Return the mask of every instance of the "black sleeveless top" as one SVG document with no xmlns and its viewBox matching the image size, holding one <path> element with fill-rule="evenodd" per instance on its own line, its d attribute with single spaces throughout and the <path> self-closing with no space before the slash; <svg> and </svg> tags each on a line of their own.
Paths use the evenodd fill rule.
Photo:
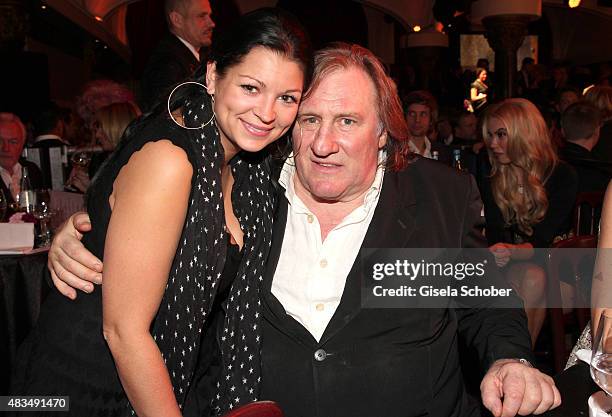
<svg viewBox="0 0 612 417">
<path fill-rule="evenodd" d="M 220 185 L 220 172 L 223 156 L 216 129 L 211 128 L 217 138 L 213 149 L 201 148 L 207 141 L 204 132 L 194 140 L 194 132 L 183 129 L 163 115 L 148 121 L 134 137 L 118 149 L 102 167 L 88 194 L 88 209 L 93 229 L 83 239 L 85 246 L 100 259 L 104 259 L 104 244 L 111 213 L 109 201 L 115 178 L 131 156 L 149 142 L 164 139 L 183 149 L 194 167 L 189 209 L 164 296 L 152 327 L 152 333 L 166 362 L 179 405 L 184 406 L 191 382 L 211 364 L 213 356 L 221 366 L 219 380 L 242 378 L 228 362 L 245 358 L 217 346 L 218 337 L 207 338 L 210 328 L 222 324 L 242 339 L 241 345 L 250 346 L 259 367 L 259 337 L 254 333 L 244 342 L 244 335 L 252 330 L 252 318 L 248 328 L 239 326 L 234 314 L 217 314 L 224 309 L 239 309 L 258 318 L 259 279 L 270 244 L 273 201 L 272 186 L 260 160 L 252 156 L 232 162 L 232 170 L 235 180 L 232 196 L 235 211 L 245 235 L 245 249 L 242 254 L 230 246 L 230 262 L 226 265 L 227 238 L 223 229 L 223 206 Z M 134 415 L 120 383 L 112 356 L 102 334 L 102 307 L 101 286 L 96 286 L 91 294 L 80 293 L 74 302 L 56 291 L 52 292 L 42 306 L 38 325 L 20 348 L 11 389 L 12 393 L 22 395 L 70 395 L 70 412 L 58 416 L 125 416 Z M 208 402 L 218 394 L 225 401 L 224 384 L 215 384 L 215 395 L 208 398 Z M 225 413 L 229 403 L 214 403 L 214 414 Z M 192 307 L 192 314 L 184 314 L 174 320 L 174 312 L 185 307 Z M 241 388 L 258 394 L 257 380 Z M 179 359 L 181 367 L 185 361 L 184 375 L 177 375 Z M 201 340 L 206 340 L 206 350 L 199 356 Z M 241 404 L 255 398 L 244 394 Z M 178 292 L 178 286 L 184 284 L 186 290 Z M 238 343 L 234 338 L 226 343 Z"/>
</svg>

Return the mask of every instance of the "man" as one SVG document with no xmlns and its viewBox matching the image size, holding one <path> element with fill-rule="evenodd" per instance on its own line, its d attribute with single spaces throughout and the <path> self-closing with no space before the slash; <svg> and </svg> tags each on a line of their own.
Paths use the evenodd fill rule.
<svg viewBox="0 0 612 417">
<path fill-rule="evenodd" d="M 449 164 L 451 161 L 451 156 L 446 147 L 441 142 L 431 142 L 427 135 L 432 130 L 437 118 L 438 108 L 437 101 L 429 91 L 421 90 L 409 93 L 404 99 L 405 115 L 408 128 L 410 134 L 409 143 L 409 148 L 411 152 L 431 159 L 434 151 L 438 153 L 438 159 L 443 162 Z"/>
<path fill-rule="evenodd" d="M 191 76 L 201 60 L 199 49 L 210 46 L 213 29 L 215 25 L 211 17 L 211 9 L 209 0 L 165 0 L 165 11 L 168 28 L 170 33 L 162 39 L 153 52 L 144 70 L 140 86 L 140 107 L 145 112 L 151 109 L 159 99 L 169 93 L 171 87 Z"/>
<path fill-rule="evenodd" d="M 578 192 L 591 192 L 595 191 L 604 192 L 611 178 L 611 165 L 600 162 L 591 152 L 594 146 L 598 143 L 600 130 L 601 120 L 598 109 L 586 102 L 579 102 L 569 105 L 561 117 L 561 123 L 562 133 L 566 142 L 564 147 L 560 151 L 561 157 L 576 169 L 579 181 Z"/>
<path fill-rule="evenodd" d="M 50 104 L 47 108 L 40 112 L 35 118 L 33 123 L 35 135 L 34 141 L 28 152 L 28 158 L 32 159 L 40 167 L 43 174 L 43 186 L 46 188 L 51 188 L 55 190 L 63 190 L 64 184 L 64 168 L 63 164 L 62 147 L 70 145 L 65 138 L 66 126 L 64 119 L 64 115 L 59 107 Z"/>
<path fill-rule="evenodd" d="M 520 310 L 477 311 L 377 309 L 361 309 L 359 250 L 365 248 L 478 246 L 482 238 L 472 226 L 479 220 L 481 204 L 472 178 L 419 157 L 414 162 L 406 147 L 408 132 L 393 82 L 386 76 L 382 65 L 369 50 L 353 45 L 338 44 L 317 53 L 313 82 L 301 105 L 293 135 L 296 153 L 283 167 L 279 181 L 283 188 L 275 219 L 274 238 L 263 283 L 263 314 L 262 384 L 259 398 L 279 401 L 286 416 L 456 416 L 478 415 L 476 410 L 468 403 L 459 366 L 457 347 L 458 334 L 472 341 L 488 371 L 482 383 L 483 402 L 495 416 L 540 413 L 561 402 L 551 379 L 518 359 L 531 356 L 524 315 Z M 79 249 L 79 243 L 64 230 L 57 243 L 71 260 L 62 263 L 79 276 L 93 275 L 75 261 L 101 269 L 100 261 Z M 81 282 L 53 259 L 51 263 L 59 290 L 66 291 L 66 284 L 57 280 L 57 275 L 81 289 Z M 79 231 L 86 231 L 89 226 L 75 218 Z"/>
<path fill-rule="evenodd" d="M 26 129 L 19 117 L 11 113 L 0 113 L 0 174 L 2 181 L 0 181 L 0 190 L 4 195 L 9 203 L 14 203 L 20 190 L 22 177 L 23 168 L 27 169 L 32 189 L 40 188 L 41 184 L 41 173 L 37 166 L 33 163 L 21 158 L 26 139 Z"/>
</svg>

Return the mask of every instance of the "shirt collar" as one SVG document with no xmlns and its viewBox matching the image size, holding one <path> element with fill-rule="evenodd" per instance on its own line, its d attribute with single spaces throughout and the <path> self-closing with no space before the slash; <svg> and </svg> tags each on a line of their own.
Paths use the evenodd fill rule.
<svg viewBox="0 0 612 417">
<path fill-rule="evenodd" d="M 425 150 L 422 153 L 412 141 L 408 141 L 409 148 L 411 152 L 415 153 L 427 158 L 432 158 L 431 151 L 431 144 L 430 140 L 426 137 L 424 139 L 425 146 Z"/>
<path fill-rule="evenodd" d="M 43 134 L 45 135 L 41 135 L 37 136 L 34 140 L 34 143 L 37 143 L 46 140 L 50 140 L 55 139 L 60 141 L 65 144 L 68 144 L 68 142 L 62 138 L 56 135 L 52 134 Z"/>
<path fill-rule="evenodd" d="M 191 44 L 187 41 L 181 37 L 175 34 L 176 37 L 190 50 L 198 62 L 200 62 L 200 55 L 197 49 Z"/>
<path fill-rule="evenodd" d="M 296 212 L 310 213 L 310 211 L 297 195 L 295 191 L 294 183 L 296 171 L 294 156 L 292 152 L 283 165 L 279 178 L 279 184 L 285 188 L 285 195 L 289 203 Z M 382 186 L 384 175 L 386 159 L 386 151 L 380 150 L 378 154 L 378 165 L 375 177 L 371 186 L 365 195 L 362 207 L 366 212 L 370 210 L 373 204 L 377 202 Z"/>
</svg>

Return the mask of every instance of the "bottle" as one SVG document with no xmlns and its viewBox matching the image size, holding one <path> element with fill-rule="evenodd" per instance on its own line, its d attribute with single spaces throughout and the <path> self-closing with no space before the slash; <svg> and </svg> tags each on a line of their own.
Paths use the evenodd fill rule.
<svg viewBox="0 0 612 417">
<path fill-rule="evenodd" d="M 22 172 L 20 184 L 20 188 L 19 192 L 17 196 L 17 200 L 18 210 L 20 211 L 29 213 L 33 211 L 36 201 L 36 195 L 32 189 L 27 168 L 22 166 Z"/>
<path fill-rule="evenodd" d="M 437 161 L 438 159 L 439 161 L 439 152 L 437 151 L 433 151 L 432 154 L 432 159 Z"/>
<path fill-rule="evenodd" d="M 463 172 L 467 172 L 467 171 L 464 166 L 461 159 L 461 150 L 459 149 L 454 149 L 453 152 L 453 167 L 459 171 Z"/>
</svg>

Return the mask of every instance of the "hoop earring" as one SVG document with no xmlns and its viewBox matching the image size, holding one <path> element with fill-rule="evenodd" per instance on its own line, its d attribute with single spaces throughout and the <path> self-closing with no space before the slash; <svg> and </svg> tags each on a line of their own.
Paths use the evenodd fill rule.
<svg viewBox="0 0 612 417">
<path fill-rule="evenodd" d="M 168 113 L 172 121 L 176 124 L 182 128 L 190 130 L 197 130 L 202 128 L 208 125 L 213 121 L 215 117 L 214 108 L 214 95 L 211 95 L 212 107 L 212 115 L 210 119 L 205 123 L 197 127 L 187 127 L 182 125 L 176 120 L 171 111 L 170 106 L 171 98 L 177 89 L 187 84 L 195 84 L 204 88 L 208 95 L 208 90 L 207 86 L 201 83 L 194 81 L 186 81 L 176 86 L 171 92 L 168 97 L 167 103 L 167 107 Z"/>
</svg>

